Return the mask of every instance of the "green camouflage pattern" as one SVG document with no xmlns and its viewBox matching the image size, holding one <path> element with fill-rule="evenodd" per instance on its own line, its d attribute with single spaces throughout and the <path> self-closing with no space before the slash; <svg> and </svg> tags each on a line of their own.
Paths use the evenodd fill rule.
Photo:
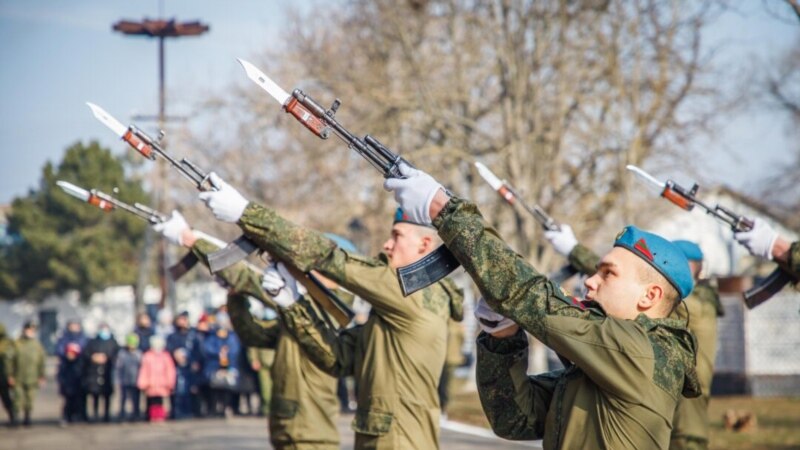
<svg viewBox="0 0 800 450">
<path fill-rule="evenodd" d="M 788 263 L 789 270 L 797 277 L 800 278 L 800 241 L 795 241 L 797 242 L 792 243 L 790 247 Z"/>
<path fill-rule="evenodd" d="M 45 378 L 45 350 L 37 339 L 30 339 L 23 337 L 19 337 L 14 343 L 14 349 L 13 376 L 17 385 L 34 386 L 38 385 L 38 380 Z"/>
<path fill-rule="evenodd" d="M 597 266 L 601 258 L 594 252 L 587 247 L 579 243 L 572 250 L 568 256 L 568 260 L 570 264 L 581 273 L 590 276 L 596 274 Z"/>
<path fill-rule="evenodd" d="M 227 304 L 231 322 L 237 335 L 245 346 L 260 348 L 275 348 L 275 354 L 271 372 L 272 384 L 269 414 L 270 441 L 275 449 L 320 450 L 338 450 L 340 438 L 336 425 L 339 409 L 339 402 L 336 394 L 337 380 L 319 369 L 303 354 L 299 345 L 280 320 L 266 321 L 256 320 L 249 311 L 249 298 L 254 298 L 268 306 L 275 307 L 274 301 L 261 289 L 261 275 L 240 262 L 215 274 L 230 288 Z M 207 267 L 207 255 L 219 248 L 208 242 L 199 239 L 191 249 Z"/>
<path fill-rule="evenodd" d="M 338 333 L 323 321 L 307 299 L 299 302 L 282 312 L 283 321 L 297 339 L 310 359 L 326 372 L 336 376 L 354 374 L 359 387 L 357 411 L 351 427 L 356 433 L 355 449 L 380 449 L 438 448 L 440 410 L 437 389 L 446 354 L 447 320 L 452 316 L 463 316 L 461 292 L 449 281 L 440 282 L 406 297 L 402 295 L 395 270 L 389 267 L 385 256 L 370 258 L 344 251 L 319 232 L 292 224 L 270 209 L 251 203 L 245 210 L 239 222 L 246 235 L 277 259 L 288 260 L 303 271 L 316 270 L 372 305 L 371 315 L 365 324 Z"/>
<path fill-rule="evenodd" d="M 497 361 L 485 357 L 478 361 L 478 377 L 485 381 L 484 371 L 489 371 L 498 386 L 484 381 L 481 395 L 484 409 L 492 424 L 505 424 L 500 430 L 505 438 L 516 439 L 543 438 L 544 449 L 567 448 L 667 448 L 675 409 L 681 396 L 692 397 L 699 395 L 700 388 L 695 369 L 695 342 L 682 321 L 670 318 L 651 319 L 641 313 L 635 320 L 624 320 L 608 317 L 598 304 L 567 297 L 560 287 L 535 270 L 524 258 L 512 251 L 485 221 L 474 204 L 453 197 L 434 221 L 444 242 L 473 279 L 487 302 L 495 311 L 515 321 L 522 328 L 572 363 L 566 370 L 545 376 L 527 377 L 525 364 L 508 364 L 502 369 L 488 367 Z M 492 349 L 485 347 L 480 354 L 484 356 Z"/>
<path fill-rule="evenodd" d="M 4 386 L 7 382 L 7 377 L 13 373 L 14 361 L 14 342 L 10 337 L 6 335 L 6 329 L 4 324 L 0 323 L 0 387 Z"/>
</svg>

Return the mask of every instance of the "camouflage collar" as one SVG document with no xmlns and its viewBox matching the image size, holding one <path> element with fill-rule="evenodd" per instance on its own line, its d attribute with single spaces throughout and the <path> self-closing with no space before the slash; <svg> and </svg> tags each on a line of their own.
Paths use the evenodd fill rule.
<svg viewBox="0 0 800 450">
<path fill-rule="evenodd" d="M 647 330 L 649 331 L 660 326 L 677 330 L 683 331 L 687 330 L 686 322 L 683 320 L 671 318 L 662 318 L 654 319 L 649 317 L 642 313 L 641 313 L 636 317 L 635 321 L 643 326 Z"/>
</svg>

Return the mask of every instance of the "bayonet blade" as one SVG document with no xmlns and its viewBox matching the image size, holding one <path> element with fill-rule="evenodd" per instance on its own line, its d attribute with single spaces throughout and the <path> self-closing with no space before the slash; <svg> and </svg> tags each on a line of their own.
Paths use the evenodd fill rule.
<svg viewBox="0 0 800 450">
<path fill-rule="evenodd" d="M 640 179 L 646 181 L 648 185 L 657 188 L 659 195 L 665 189 L 666 183 L 660 181 L 655 178 L 640 168 L 634 165 L 627 165 L 626 169 L 630 171 Z"/>
<path fill-rule="evenodd" d="M 290 96 L 290 95 L 273 81 L 259 69 L 247 61 L 237 58 L 239 62 L 245 70 L 248 77 L 268 93 L 283 106 L 285 105 Z"/>
<path fill-rule="evenodd" d="M 109 128 L 121 138 L 124 136 L 128 129 L 128 128 L 121 123 L 102 108 L 90 102 L 85 102 L 90 108 L 95 117 Z"/>
<path fill-rule="evenodd" d="M 498 190 L 504 185 L 503 181 L 498 178 L 494 173 L 483 164 L 479 162 L 475 162 L 474 164 L 477 169 L 479 173 L 484 179 L 493 189 Z"/>
<path fill-rule="evenodd" d="M 91 195 L 89 191 L 86 190 L 75 185 L 65 181 L 60 180 L 55 183 L 66 193 L 85 202 L 89 201 Z"/>
</svg>

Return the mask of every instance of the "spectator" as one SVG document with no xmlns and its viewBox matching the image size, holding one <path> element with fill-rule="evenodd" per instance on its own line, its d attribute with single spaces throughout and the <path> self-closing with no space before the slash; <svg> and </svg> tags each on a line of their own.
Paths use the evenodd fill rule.
<svg viewBox="0 0 800 450">
<path fill-rule="evenodd" d="M 184 349 L 187 356 L 187 370 L 191 370 L 192 357 L 197 341 L 195 330 L 191 329 L 189 324 L 188 311 L 183 311 L 173 320 L 174 331 L 167 337 L 166 346 L 167 351 L 173 356 L 173 359 L 177 367 L 177 361 L 174 356 L 177 349 Z M 176 418 L 174 408 L 176 401 L 173 394 L 170 401 L 171 408 L 170 415 L 171 418 Z"/>
<path fill-rule="evenodd" d="M 198 321 L 195 332 L 195 343 L 192 351 L 190 355 L 191 367 L 195 377 L 195 388 L 198 394 L 193 396 L 193 409 L 196 417 L 203 417 L 210 413 L 212 401 L 209 381 L 204 372 L 204 361 L 205 357 L 203 349 L 205 341 L 210 332 L 210 328 L 207 314 L 203 314 Z"/>
<path fill-rule="evenodd" d="M 275 358 L 275 350 L 266 348 L 256 348 L 254 347 L 247 350 L 249 360 L 253 369 L 257 372 L 258 380 L 258 385 L 260 393 L 260 399 L 259 416 L 267 416 L 270 410 L 272 383 L 271 369 Z"/>
<path fill-rule="evenodd" d="M 147 417 L 150 422 L 161 422 L 165 420 L 164 397 L 169 396 L 175 387 L 176 373 L 174 363 L 169 353 L 165 351 L 165 338 L 155 335 L 150 338 L 150 350 L 144 353 L 137 382 L 138 388 L 145 393 L 147 400 Z"/>
<path fill-rule="evenodd" d="M 185 348 L 179 348 L 174 351 L 173 356 L 176 368 L 176 379 L 174 392 L 172 396 L 172 414 L 174 419 L 184 419 L 192 416 L 192 396 L 196 389 L 194 381 L 196 375 L 192 372 L 188 354 Z"/>
<path fill-rule="evenodd" d="M 140 392 L 137 386 L 138 376 L 142 359 L 142 354 L 139 348 L 139 336 L 135 333 L 131 333 L 126 336 L 126 346 L 120 351 L 115 364 L 115 371 L 121 394 L 119 413 L 119 421 L 122 422 L 126 420 L 126 402 L 132 403 L 132 412 L 130 416 L 130 421 L 136 421 L 140 420 Z"/>
<path fill-rule="evenodd" d="M 154 333 L 150 316 L 146 313 L 142 312 L 137 317 L 136 328 L 135 326 L 134 332 L 139 336 L 139 350 L 143 353 L 149 350 L 150 338 Z"/>
<path fill-rule="evenodd" d="M 242 402 L 247 409 L 247 415 L 254 415 L 255 412 L 252 403 L 252 395 L 258 391 L 258 374 L 253 365 L 258 363 L 249 359 L 249 353 L 248 349 L 243 349 L 239 353 L 238 362 L 236 366 L 239 372 L 239 379 L 237 385 L 238 390 L 235 395 L 238 397 L 238 402 L 235 402 L 235 412 L 238 416 L 244 414 Z"/>
<path fill-rule="evenodd" d="M 45 373 L 44 369 L 45 355 L 44 349 L 36 337 L 37 326 L 32 322 L 26 322 L 23 328 L 22 335 L 14 342 L 15 351 L 13 376 L 9 380 L 9 384 L 14 386 L 15 390 L 14 402 L 19 416 L 20 410 L 24 415 L 24 426 L 31 426 L 31 415 L 36 394 L 39 388 L 45 385 Z"/>
<path fill-rule="evenodd" d="M 217 322 L 221 324 L 214 333 L 209 335 L 205 340 L 203 347 L 204 355 L 204 377 L 208 379 L 211 392 L 211 406 L 208 413 L 213 416 L 224 416 L 228 413 L 231 402 L 231 394 L 236 388 L 238 380 L 238 372 L 234 365 L 239 355 L 240 345 L 237 337 L 226 326 L 225 316 L 218 316 Z"/>
<path fill-rule="evenodd" d="M 88 342 L 88 338 L 82 328 L 81 322 L 77 319 L 71 319 L 67 321 L 66 328 L 57 342 L 56 347 L 56 354 L 59 358 L 59 366 L 65 362 L 66 350 L 66 346 L 70 343 L 76 343 L 82 352 L 86 349 Z M 86 394 L 83 383 L 80 383 L 73 388 L 82 390 L 78 397 L 78 405 L 74 407 L 79 411 L 79 416 L 81 421 L 87 421 L 86 402 Z M 81 357 L 78 362 L 83 362 Z"/>
<path fill-rule="evenodd" d="M 14 349 L 14 343 L 6 333 L 6 327 L 0 322 L 0 398 L 9 418 L 9 424 L 16 427 L 16 411 L 12 400 L 11 391 L 13 387 L 10 383 L 13 373 L 13 366 L 15 354 Z"/>
<path fill-rule="evenodd" d="M 62 426 L 66 426 L 66 424 L 85 420 L 85 393 L 83 387 L 83 362 L 81 358 L 82 347 L 76 342 L 68 342 L 64 347 L 64 359 L 60 362 L 58 370 L 57 379 L 59 386 L 59 394 L 63 397 L 64 401 L 61 424 Z"/>
<path fill-rule="evenodd" d="M 103 397 L 103 422 L 110 422 L 110 399 L 113 393 L 113 371 L 117 354 L 119 350 L 119 346 L 111 332 L 110 328 L 107 323 L 102 323 L 95 338 L 89 341 L 83 355 L 85 367 L 84 376 L 86 391 L 92 397 L 93 413 L 92 421 L 99 421 L 99 399 Z"/>
</svg>

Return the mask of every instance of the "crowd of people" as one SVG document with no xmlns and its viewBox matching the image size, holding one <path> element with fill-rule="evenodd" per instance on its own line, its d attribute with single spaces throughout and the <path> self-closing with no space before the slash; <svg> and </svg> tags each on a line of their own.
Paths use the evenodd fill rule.
<svg viewBox="0 0 800 450">
<path fill-rule="evenodd" d="M 264 415 L 269 411 L 270 393 L 270 367 L 274 350 L 243 347 L 232 328 L 224 306 L 212 314 L 203 314 L 192 328 L 187 311 L 177 315 L 170 329 L 158 329 L 146 313 L 137 315 L 135 329 L 119 343 L 108 324 L 101 323 L 94 338 L 87 337 L 79 320 L 70 320 L 57 342 L 55 351 L 58 361 L 56 380 L 59 394 L 63 400 L 62 425 L 76 422 L 147 421 L 154 422 L 200 417 L 223 417 L 233 415 Z M 0 393 L 12 426 L 18 425 L 20 417 L 24 425 L 30 425 L 36 390 L 45 383 L 45 351 L 36 337 L 36 324 L 25 323 L 21 336 L 13 341 L 6 336 L 5 329 L 0 323 Z M 115 415 L 112 400 L 116 392 L 119 399 Z M 251 398 L 258 393 L 257 404 Z"/>
</svg>

